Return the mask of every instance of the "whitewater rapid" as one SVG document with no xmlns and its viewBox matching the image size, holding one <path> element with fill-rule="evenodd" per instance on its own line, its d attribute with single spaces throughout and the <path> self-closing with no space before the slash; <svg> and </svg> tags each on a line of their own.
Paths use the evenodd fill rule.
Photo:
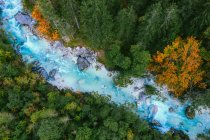
<svg viewBox="0 0 210 140">
<path fill-rule="evenodd" d="M 3 25 L 0 27 L 5 30 L 11 41 L 15 40 L 15 46 L 19 46 L 19 52 L 24 62 L 28 63 L 37 62 L 49 73 L 54 68 L 57 72 L 55 76 L 55 80 L 48 80 L 49 83 L 60 88 L 67 88 L 77 92 L 77 91 L 84 92 L 97 92 L 98 94 L 111 96 L 111 101 L 119 104 L 134 103 L 137 105 L 136 113 L 142 118 L 150 122 L 154 121 L 159 122 L 159 125 L 154 127 L 163 132 L 167 132 L 172 128 L 183 131 L 185 133 L 192 139 L 196 139 L 196 135 L 200 133 L 206 133 L 210 128 L 210 113 L 207 109 L 200 113 L 196 112 L 195 119 L 188 119 L 185 115 L 185 109 L 190 104 L 189 102 L 181 103 L 176 99 L 169 96 L 168 93 L 167 88 L 163 87 L 158 87 L 152 78 L 145 78 L 133 79 L 133 83 L 124 88 L 115 86 L 113 80 L 113 76 L 110 76 L 110 72 L 102 65 L 101 69 L 97 70 L 96 66 L 98 63 L 91 64 L 91 67 L 84 71 L 79 70 L 76 64 L 77 57 L 72 53 L 72 49 L 68 48 L 52 46 L 50 42 L 43 38 L 40 38 L 31 33 L 30 29 L 21 25 L 16 21 L 14 17 L 19 11 L 23 11 L 21 0 L 3 0 L 5 4 L 1 6 L 2 11 L 1 14 L 1 18 Z M 145 84 L 154 85 L 158 90 L 160 95 L 147 96 L 143 95 Z M 174 111 L 169 111 L 171 107 Z"/>
</svg>

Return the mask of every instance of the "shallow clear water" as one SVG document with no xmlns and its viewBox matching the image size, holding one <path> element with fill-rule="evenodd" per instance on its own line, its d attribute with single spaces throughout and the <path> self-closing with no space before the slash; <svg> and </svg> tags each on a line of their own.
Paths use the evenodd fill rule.
<svg viewBox="0 0 210 140">
<path fill-rule="evenodd" d="M 55 76 L 55 80 L 48 80 L 48 82 L 55 86 L 59 88 L 68 88 L 74 91 L 89 92 L 95 91 L 100 94 L 107 95 L 111 95 L 111 100 L 115 102 L 120 104 L 127 103 L 135 103 L 138 107 L 136 111 L 140 117 L 145 119 L 150 122 L 154 120 L 158 121 L 162 126 L 160 127 L 155 127 L 162 132 L 166 132 L 172 127 L 176 129 L 181 130 L 188 134 L 191 139 L 195 139 L 197 134 L 202 133 L 206 133 L 206 131 L 210 129 L 210 115 L 208 110 L 204 110 L 202 114 L 198 114 L 197 111 L 195 118 L 191 120 L 186 117 L 184 112 L 186 108 L 189 104 L 188 102 L 182 104 L 177 100 L 169 96 L 167 89 L 163 87 L 159 87 L 154 83 L 153 79 L 141 78 L 143 79 L 134 79 L 133 84 L 125 88 L 120 88 L 114 85 L 113 81 L 113 77 L 109 77 L 109 72 L 103 67 L 99 70 L 95 69 L 96 64 L 94 64 L 89 68 L 85 71 L 79 71 L 79 70 L 76 64 L 76 57 L 72 52 L 71 48 L 63 48 L 55 47 L 51 46 L 47 40 L 38 37 L 32 34 L 27 28 L 22 26 L 16 22 L 14 16 L 18 11 L 22 11 L 23 7 L 22 8 L 21 0 L 4 0 L 5 4 L 4 6 L 1 6 L 2 10 L 3 29 L 7 32 L 11 39 L 12 40 L 16 39 L 16 44 L 20 44 L 20 53 L 24 62 L 29 63 L 38 61 L 43 68 L 49 73 L 52 69 L 58 70 Z M 140 93 L 144 91 L 143 87 L 146 84 L 148 84 L 156 86 L 160 92 L 160 96 L 140 96 Z M 174 112 L 169 112 L 170 107 L 174 108 Z M 135 87 L 140 88 L 136 91 Z"/>
</svg>

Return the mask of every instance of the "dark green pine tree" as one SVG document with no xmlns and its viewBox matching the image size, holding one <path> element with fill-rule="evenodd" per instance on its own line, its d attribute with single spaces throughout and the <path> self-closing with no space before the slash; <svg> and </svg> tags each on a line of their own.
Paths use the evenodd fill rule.
<svg viewBox="0 0 210 140">
<path fill-rule="evenodd" d="M 113 34 L 112 36 L 113 23 L 112 18 L 108 10 L 107 9 L 106 0 L 88 0 L 82 2 L 81 11 L 81 15 L 80 19 L 81 19 L 82 32 L 85 38 L 87 38 L 89 42 L 90 42 L 92 46 L 97 47 L 103 48 L 107 46 L 111 41 Z"/>
</svg>

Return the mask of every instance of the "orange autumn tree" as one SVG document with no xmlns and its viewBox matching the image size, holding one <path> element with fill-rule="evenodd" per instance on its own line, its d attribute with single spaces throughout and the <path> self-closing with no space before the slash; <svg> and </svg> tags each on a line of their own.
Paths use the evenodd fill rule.
<svg viewBox="0 0 210 140">
<path fill-rule="evenodd" d="M 149 68 L 151 71 L 156 73 L 157 75 L 157 82 L 161 84 L 161 85 L 166 84 L 171 91 L 177 96 L 179 96 L 183 94 L 187 89 L 191 89 L 196 86 L 198 87 L 205 88 L 206 84 L 202 83 L 202 78 L 205 72 L 200 69 L 202 63 L 202 59 L 200 55 L 199 56 L 200 48 L 199 50 L 200 44 L 194 37 L 188 37 L 186 41 L 181 39 L 179 36 L 172 44 L 173 45 L 169 45 L 164 49 L 163 53 L 159 52 L 153 57 L 153 61 Z"/>
<path fill-rule="evenodd" d="M 40 11 L 37 5 L 35 6 L 34 7 L 34 8 L 32 12 L 32 17 L 38 21 L 38 23 L 37 28 L 36 28 L 40 35 L 45 37 L 51 40 L 57 40 L 59 39 L 59 35 L 57 31 L 56 30 L 52 31 L 50 24 L 47 20 L 45 20 Z"/>
</svg>

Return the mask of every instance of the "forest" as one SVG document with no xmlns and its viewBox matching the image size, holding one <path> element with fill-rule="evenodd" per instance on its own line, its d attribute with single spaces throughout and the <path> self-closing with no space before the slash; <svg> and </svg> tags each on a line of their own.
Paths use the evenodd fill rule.
<svg viewBox="0 0 210 140">
<path fill-rule="evenodd" d="M 99 53 L 97 60 L 106 66 L 107 70 L 119 72 L 114 78 L 115 85 L 123 87 L 131 83 L 131 78 L 146 77 L 152 75 L 159 86 L 167 85 L 170 95 L 182 102 L 187 101 L 192 101 L 192 112 L 200 106 L 210 107 L 210 4 L 209 0 L 22 0 L 25 9 L 36 21 L 36 29 L 39 36 L 51 41 L 59 40 L 67 47 L 72 47 L 83 46 Z M 153 128 L 151 124 L 142 119 L 134 112 L 136 105 L 120 105 L 111 101 L 111 97 L 99 95 L 97 92 L 93 93 L 75 93 L 70 90 L 61 90 L 51 85 L 39 74 L 31 70 L 33 65 L 24 63 L 19 55 L 15 53 L 11 41 L 2 29 L 0 31 L 0 135 L 0 139 L 7 140 L 26 140 L 30 139 L 37 140 L 57 140 L 61 139 L 70 140 L 170 140 L 189 140 L 189 137 L 181 131 L 171 129 L 171 130 L 164 134 Z M 147 90 L 152 94 L 156 93 L 154 87 L 148 86 Z M 199 135 L 201 140 L 210 139 L 203 134 Z"/>
</svg>

